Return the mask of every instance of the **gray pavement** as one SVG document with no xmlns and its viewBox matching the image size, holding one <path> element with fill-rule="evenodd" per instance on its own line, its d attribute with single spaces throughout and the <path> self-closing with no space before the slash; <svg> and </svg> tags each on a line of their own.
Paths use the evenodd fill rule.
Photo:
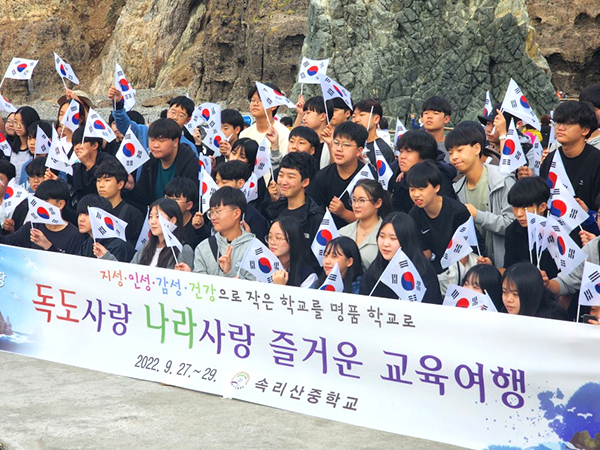
<svg viewBox="0 0 600 450">
<path fill-rule="evenodd" d="M 227 400 L 220 397 L 174 387 L 57 364 L 8 353 L 0 352 L 0 450 L 142 449 L 146 450 L 195 449 L 330 449 L 418 449 L 461 450 L 456 447 L 340 423 L 235 400 Z"/>
</svg>

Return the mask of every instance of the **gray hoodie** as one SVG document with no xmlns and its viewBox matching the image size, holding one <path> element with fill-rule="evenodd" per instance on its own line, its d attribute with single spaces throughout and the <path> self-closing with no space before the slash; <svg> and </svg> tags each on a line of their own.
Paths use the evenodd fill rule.
<svg viewBox="0 0 600 450">
<path fill-rule="evenodd" d="M 218 231 L 214 236 L 217 241 L 218 254 L 216 260 L 210 247 L 209 239 L 204 240 L 195 248 L 194 266 L 193 271 L 197 273 L 212 275 L 223 276 L 233 278 L 237 275 L 239 266 L 251 242 L 255 238 L 254 234 L 242 231 L 242 235 L 235 239 L 230 244 Z M 224 273 L 219 266 L 217 259 L 225 253 L 228 245 L 232 245 L 231 262 L 231 269 L 229 273 Z M 240 279 L 255 280 L 254 276 L 242 269 L 239 275 Z"/>
<path fill-rule="evenodd" d="M 563 274 L 561 271 L 555 279 L 558 282 L 560 289 L 559 295 L 573 294 L 580 290 L 585 262 L 585 261 L 570 272 Z M 587 257 L 586 261 L 595 264 L 600 264 L 600 254 L 599 249 L 600 237 L 596 237 L 582 248 L 583 252 L 586 253 Z"/>
<path fill-rule="evenodd" d="M 478 211 L 476 218 L 474 220 L 475 224 L 492 233 L 492 248 L 487 250 L 495 266 L 500 267 L 504 267 L 504 238 L 505 230 L 515 219 L 513 213 L 512 208 L 507 199 L 508 193 L 511 187 L 515 184 L 515 180 L 512 175 L 506 175 L 500 172 L 498 167 L 486 164 L 488 171 L 489 203 L 489 211 Z M 466 198 L 466 176 L 453 184 L 453 186 L 458 198 L 463 204 L 467 203 Z"/>
</svg>

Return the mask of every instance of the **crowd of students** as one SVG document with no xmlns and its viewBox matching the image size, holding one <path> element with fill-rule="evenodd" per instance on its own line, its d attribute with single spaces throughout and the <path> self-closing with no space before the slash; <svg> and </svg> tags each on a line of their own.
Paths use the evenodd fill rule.
<svg viewBox="0 0 600 450">
<path fill-rule="evenodd" d="M 24 226 L 28 205 L 23 201 L 9 218 L 0 208 L 0 243 L 219 276 L 255 279 L 239 265 L 254 237 L 264 242 L 280 261 L 283 268 L 272 275 L 274 284 L 319 288 L 337 263 L 346 292 L 398 299 L 398 295 L 378 279 L 400 248 L 415 266 L 427 290 L 422 302 L 440 304 L 450 282 L 488 295 L 500 312 L 566 320 L 574 320 L 583 267 L 562 273 L 548 251 L 528 250 L 526 212 L 547 215 L 550 193 L 547 177 L 555 154 L 560 154 L 578 203 L 588 212 L 590 218 L 570 234 L 593 263 L 600 261 L 597 215 L 600 199 L 600 85 L 593 85 L 582 91 L 579 101 L 564 101 L 554 110 L 555 144 L 549 145 L 548 126 L 539 134 L 520 119 L 495 107 L 489 114 L 459 123 L 446 133 L 453 111 L 445 97 L 435 96 L 424 101 L 420 118 L 405 133 L 391 140 L 381 103 L 373 98 L 360 101 L 351 109 L 340 97 L 325 101 L 321 96 L 298 100 L 295 122 L 287 126 L 275 118 L 277 107 L 265 109 L 255 86 L 248 93 L 249 109 L 255 123 L 247 127 L 240 112 L 225 108 L 220 115 L 224 139 L 217 158 L 202 143 L 202 134 L 198 128 L 191 135 L 184 126 L 191 118 L 196 104 L 187 97 L 173 97 L 163 117 L 147 125 L 140 113 L 125 110 L 121 93 L 112 86 L 107 93 L 115 107 L 108 121 L 118 138 L 113 143 L 85 136 L 83 127 L 73 132 L 59 123 L 72 99 L 77 101 L 82 126 L 92 103 L 85 94 L 68 90 L 58 101 L 57 132 L 65 137 L 77 159 L 71 176 L 46 167 L 46 156 L 34 156 L 38 126 L 50 137 L 52 124 L 42 121 L 35 110 L 27 105 L 8 115 L 0 126 L 12 148 L 11 155 L 0 160 L 0 200 L 12 178 L 39 198 L 60 209 L 67 224 Z M 516 124 L 523 149 L 530 152 L 532 131 L 545 146 L 539 177 L 527 165 L 507 175 L 497 167 L 511 120 Z M 456 229 L 472 217 L 479 241 L 472 254 L 445 269 L 440 262 Z M 126 239 L 93 239 L 88 207 L 99 207 L 128 223 Z M 129 127 L 148 152 L 151 159 L 130 175 L 114 156 Z M 266 137 L 274 171 L 258 179 L 258 198 L 248 202 L 241 189 L 254 170 L 259 144 Z M 212 157 L 212 176 L 219 188 L 211 197 L 207 214 L 199 213 L 199 154 Z M 341 236 L 327 242 L 321 265 L 309 249 L 328 209 Z M 182 250 L 166 247 L 160 219 L 176 224 L 174 234 L 183 245 Z M 378 181 L 376 148 L 394 172 L 385 190 Z M 150 234 L 144 245 L 134 250 L 147 215 Z M 369 170 L 372 176 L 352 184 L 360 170 Z M 599 306 L 585 312 L 598 316 Z"/>
</svg>

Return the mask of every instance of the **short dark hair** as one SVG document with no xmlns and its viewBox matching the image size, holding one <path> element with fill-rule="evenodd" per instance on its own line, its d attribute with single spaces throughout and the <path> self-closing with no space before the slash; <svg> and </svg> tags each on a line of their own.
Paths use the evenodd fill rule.
<svg viewBox="0 0 600 450">
<path fill-rule="evenodd" d="M 342 123 L 335 128 L 333 135 L 333 139 L 341 138 L 345 138 L 350 140 L 356 143 L 360 147 L 364 146 L 368 136 L 368 133 L 365 127 L 359 124 L 349 121 Z"/>
<path fill-rule="evenodd" d="M 78 201 L 77 208 L 77 215 L 84 214 L 89 215 L 88 207 L 94 207 L 99 208 L 107 212 L 112 214 L 112 206 L 109 200 L 96 194 L 87 194 Z"/>
<path fill-rule="evenodd" d="M 387 119 L 385 117 L 381 116 L 379 124 L 380 129 L 385 130 L 387 130 L 389 127 L 389 123 Z"/>
<path fill-rule="evenodd" d="M 239 127 L 241 131 L 244 129 L 245 125 L 243 117 L 238 110 L 230 109 L 225 109 L 221 111 L 221 123 L 230 125 L 234 128 Z"/>
<path fill-rule="evenodd" d="M 398 139 L 396 147 L 398 151 L 404 150 L 410 150 L 418 152 L 421 160 L 430 160 L 437 161 L 438 147 L 435 138 L 429 133 L 422 129 L 418 130 L 410 130 L 406 132 Z"/>
<path fill-rule="evenodd" d="M 258 87 L 257 89 L 256 83 L 254 83 L 248 93 L 248 101 L 251 101 L 253 95 L 258 92 Z M 276 84 L 270 83 L 266 82 L 268 83 L 261 83 L 268 87 L 283 95 L 282 91 L 280 89 Z M 273 109 L 273 116 L 275 115 L 279 107 L 280 106 L 278 106 Z M 262 105 L 265 110 L 272 108 L 267 105 Z M 260 99 L 260 95 L 259 93 L 259 97 Z"/>
<path fill-rule="evenodd" d="M 210 201 L 210 208 L 221 206 L 231 206 L 235 208 L 239 208 L 244 215 L 247 207 L 247 202 L 244 194 L 241 190 L 233 188 L 229 186 L 224 186 L 219 189 L 211 196 Z"/>
<path fill-rule="evenodd" d="M 0 174 L 5 174 L 9 181 L 15 177 L 16 175 L 16 169 L 14 165 L 8 160 L 4 159 L 0 159 Z"/>
<path fill-rule="evenodd" d="M 213 172 L 214 178 L 218 173 L 222 180 L 231 180 L 236 181 L 242 179 L 247 180 L 251 174 L 248 165 L 242 161 L 238 160 L 229 161 L 223 162 L 216 167 Z"/>
<path fill-rule="evenodd" d="M 579 101 L 583 101 L 591 103 L 594 107 L 600 109 L 600 84 L 593 84 L 584 88 L 581 92 L 579 97 Z"/>
<path fill-rule="evenodd" d="M 554 122 L 557 124 L 577 124 L 583 128 L 587 128 L 590 130 L 586 138 L 588 138 L 598 127 L 598 121 L 593 107 L 589 102 L 575 101 L 565 101 L 558 106 L 554 112 Z"/>
<path fill-rule="evenodd" d="M 191 179 L 184 177 L 175 177 L 167 183 L 164 189 L 164 195 L 168 197 L 178 197 L 183 196 L 186 200 L 194 203 L 194 205 L 198 203 L 199 197 L 199 193 L 197 185 Z"/>
<path fill-rule="evenodd" d="M 178 96 L 174 98 L 168 103 L 170 109 L 173 106 L 178 106 L 185 110 L 188 116 L 191 117 L 195 108 L 194 101 L 189 98 L 185 96 Z"/>
<path fill-rule="evenodd" d="M 45 175 L 46 169 L 46 163 L 47 155 L 42 155 L 36 157 L 29 162 L 25 168 L 25 171 L 28 177 L 36 176 L 37 177 L 41 177 Z"/>
<path fill-rule="evenodd" d="M 315 165 L 314 158 L 307 153 L 301 152 L 292 152 L 285 155 L 282 159 L 280 165 L 280 169 L 284 168 L 298 171 L 302 180 L 307 179 L 313 179 L 315 172 Z"/>
<path fill-rule="evenodd" d="M 550 187 L 544 179 L 538 176 L 539 177 L 527 177 L 519 179 L 510 189 L 508 195 L 508 203 L 514 207 L 528 207 L 541 204 L 548 201 L 550 197 Z"/>
<path fill-rule="evenodd" d="M 286 126 L 287 127 L 291 127 L 293 124 L 293 120 L 292 118 L 288 116 L 285 116 L 281 118 L 280 121 L 281 124 Z"/>
<path fill-rule="evenodd" d="M 257 142 L 250 138 L 245 137 L 237 140 L 232 144 L 232 149 L 239 147 L 244 147 L 244 152 L 248 161 L 249 168 L 253 169 L 256 161 L 256 158 L 259 146 Z"/>
<path fill-rule="evenodd" d="M 319 145 L 320 141 L 318 134 L 312 129 L 308 127 L 304 126 L 297 126 L 290 131 L 288 139 L 290 139 L 297 136 L 302 138 L 309 142 L 311 146 L 315 148 Z"/>
<path fill-rule="evenodd" d="M 480 123 L 473 121 L 466 121 L 460 123 L 451 131 L 446 135 L 445 142 L 446 149 L 449 150 L 456 147 L 467 145 L 472 145 L 479 144 L 482 151 L 485 147 L 485 143 L 486 137 L 483 128 Z"/>
<path fill-rule="evenodd" d="M 163 138 L 173 140 L 181 138 L 182 131 L 179 125 L 172 119 L 158 119 L 151 123 L 148 129 L 148 138 Z"/>
<path fill-rule="evenodd" d="M 310 98 L 304 103 L 303 111 L 312 111 L 317 113 L 322 114 L 326 113 L 325 108 L 325 104 L 324 100 L 322 96 L 317 95 Z"/>
<path fill-rule="evenodd" d="M 85 136 L 85 140 L 84 141 L 85 126 L 79 128 L 73 132 L 72 137 L 72 144 L 73 146 L 87 142 L 93 145 L 94 143 L 98 144 L 98 152 L 102 149 L 103 142 L 103 138 Z"/>
<path fill-rule="evenodd" d="M 140 112 L 133 110 L 131 110 L 126 112 L 126 113 L 130 120 L 136 123 L 141 125 L 145 124 L 145 120 L 141 113 L 138 113 Z M 108 121 L 109 125 L 113 123 L 114 121 L 114 117 L 112 112 L 111 111 Z"/>
<path fill-rule="evenodd" d="M 68 203 L 69 197 L 69 187 L 67 183 L 63 181 L 59 180 L 46 180 L 41 183 L 38 187 L 35 193 L 36 197 L 44 201 L 53 200 L 63 200 Z"/>
<path fill-rule="evenodd" d="M 348 111 L 352 111 L 352 107 L 351 109 L 342 98 L 338 97 L 326 101 L 326 105 L 330 115 L 332 115 L 334 109 L 342 109 Z"/>
<path fill-rule="evenodd" d="M 424 101 L 421 110 L 422 113 L 426 111 L 435 111 L 444 113 L 447 116 L 451 116 L 452 112 L 451 106 L 449 102 L 445 97 L 436 95 L 431 97 Z"/>
<path fill-rule="evenodd" d="M 376 115 L 382 118 L 383 114 L 383 109 L 381 104 L 378 100 L 374 99 L 366 99 L 358 102 L 354 104 L 354 111 L 358 110 L 360 112 L 366 112 L 370 113 L 372 107 L 373 111 L 373 115 Z"/>
<path fill-rule="evenodd" d="M 36 138 L 37 134 L 37 130 L 38 126 L 39 126 L 49 139 L 52 139 L 52 128 L 51 124 L 45 121 L 41 120 L 33 123 L 27 128 L 27 137 L 32 138 Z"/>
<path fill-rule="evenodd" d="M 126 183 L 128 178 L 128 174 L 126 170 L 123 166 L 118 160 L 111 158 L 107 158 L 98 165 L 95 171 L 95 175 L 96 179 L 101 178 L 109 178 L 113 177 L 116 178 L 117 183 L 122 181 Z"/>
<path fill-rule="evenodd" d="M 426 160 L 412 166 L 407 175 L 407 183 L 409 187 L 424 188 L 430 184 L 434 187 L 441 186 L 442 180 L 442 175 L 434 161 Z"/>
</svg>

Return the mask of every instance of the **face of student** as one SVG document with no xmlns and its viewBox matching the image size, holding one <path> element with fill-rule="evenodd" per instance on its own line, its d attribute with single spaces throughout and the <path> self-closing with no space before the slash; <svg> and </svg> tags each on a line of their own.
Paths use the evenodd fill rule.
<svg viewBox="0 0 600 450">
<path fill-rule="evenodd" d="M 235 160 L 239 160 L 248 163 L 248 160 L 243 146 L 239 145 L 240 146 L 234 146 L 230 152 L 228 160 L 230 161 Z"/>
<path fill-rule="evenodd" d="M 74 152 L 79 160 L 80 161 L 87 161 L 92 160 L 97 157 L 98 147 L 98 143 L 83 142 L 78 144 L 74 146 Z"/>
<path fill-rule="evenodd" d="M 118 195 L 120 191 L 124 185 L 124 181 L 117 182 L 116 177 L 103 177 L 97 178 L 96 185 L 97 191 L 99 196 L 109 199 L 111 199 Z"/>
<path fill-rule="evenodd" d="M 88 214 L 79 214 L 78 217 L 78 227 L 79 233 L 84 234 L 88 234 L 91 230 L 91 226 L 90 219 Z"/>
<path fill-rule="evenodd" d="M 590 309 L 590 314 L 596 316 L 596 317 L 600 317 L 600 306 L 591 306 Z"/>
<path fill-rule="evenodd" d="M 176 222 L 176 217 L 170 218 L 159 208 L 156 206 L 151 209 L 149 215 L 148 220 L 150 231 L 154 236 L 159 237 L 163 236 L 162 228 L 160 224 L 159 215 L 165 220 L 175 224 Z"/>
<path fill-rule="evenodd" d="M 5 124 L 5 130 L 7 135 L 10 136 L 14 136 L 15 134 L 15 122 L 14 113 L 11 113 L 7 118 Z"/>
<path fill-rule="evenodd" d="M 318 130 L 322 125 L 326 124 L 326 117 L 325 113 L 319 113 L 315 111 L 305 110 L 307 111 L 303 111 L 301 124 L 314 130 Z"/>
<path fill-rule="evenodd" d="M 159 137 L 155 138 L 149 138 L 149 148 L 153 156 L 158 159 L 168 159 L 174 155 L 177 151 L 179 140 L 174 138 L 173 140 L 163 137 Z"/>
<path fill-rule="evenodd" d="M 405 174 L 416 164 L 422 161 L 419 152 L 413 150 L 408 148 L 400 149 L 400 153 L 398 163 L 399 161 L 399 166 L 401 171 Z"/>
<path fill-rule="evenodd" d="M 17 113 L 15 115 L 15 119 L 14 124 L 15 134 L 21 137 L 26 135 L 26 126 L 23 121 L 21 114 Z"/>
<path fill-rule="evenodd" d="M 35 155 L 36 137 L 29 137 L 28 135 L 27 140 L 27 144 L 29 152 L 33 155 L 34 153 Z"/>
<path fill-rule="evenodd" d="M 381 253 L 383 257 L 386 261 L 390 261 L 393 257 L 397 251 L 397 250 L 401 248 L 401 244 L 391 223 L 387 223 L 389 224 L 384 225 L 380 231 L 377 240 L 378 248 Z"/>
<path fill-rule="evenodd" d="M 250 102 L 250 112 L 252 116 L 256 118 L 261 117 L 265 117 L 265 110 L 262 102 L 258 93 L 259 92 L 255 92 L 252 96 Z"/>
<path fill-rule="evenodd" d="M 543 215 L 547 208 L 547 204 L 545 202 L 540 205 L 534 205 L 526 207 L 512 207 L 513 213 L 520 226 L 527 228 L 527 212 L 539 215 Z"/>
<path fill-rule="evenodd" d="M 463 287 L 483 294 L 484 293 L 482 288 L 480 287 L 479 282 L 476 276 L 470 274 L 469 278 L 465 279 L 463 283 Z"/>
<path fill-rule="evenodd" d="M 241 214 L 241 210 L 238 208 L 234 208 L 228 204 L 228 206 L 220 205 L 219 207 L 210 207 L 210 219 L 215 230 L 215 231 L 220 232 L 230 230 L 239 225 Z"/>
<path fill-rule="evenodd" d="M 331 119 L 329 123 L 331 124 L 333 128 L 337 127 L 340 124 L 348 120 L 351 114 L 350 110 L 348 110 L 341 108 L 334 108 Z"/>
<path fill-rule="evenodd" d="M 459 172 L 464 173 L 471 169 L 476 164 L 480 157 L 481 151 L 481 147 L 479 143 L 474 145 L 465 145 L 452 148 L 448 150 L 450 162 Z"/>
<path fill-rule="evenodd" d="M 193 202 L 192 201 L 188 201 L 187 198 L 182 195 L 178 196 L 166 196 L 165 194 L 165 198 L 168 198 L 173 200 L 176 201 L 182 213 L 183 214 L 187 213 L 186 212 L 191 210 L 193 206 Z"/>
<path fill-rule="evenodd" d="M 33 192 L 37 192 L 36 191 L 39 186 L 44 180 L 44 176 L 37 176 L 33 175 L 35 176 L 30 176 L 28 177 L 28 181 Z"/>
<path fill-rule="evenodd" d="M 59 108 L 58 120 L 56 128 L 58 135 L 68 136 L 72 136 L 72 131 L 67 127 L 64 126 L 61 122 L 68 109 L 69 105 L 69 103 L 65 103 Z"/>
<path fill-rule="evenodd" d="M 308 186 L 310 180 L 306 179 L 302 180 L 301 176 L 298 170 L 286 168 L 280 168 L 277 181 L 278 186 L 282 195 L 287 198 L 294 197 L 300 193 L 304 189 Z"/>
<path fill-rule="evenodd" d="M 329 274 L 337 262 L 342 277 L 345 276 L 347 269 L 353 265 L 353 258 L 347 258 L 340 249 L 331 248 L 331 245 L 324 254 L 323 261 L 323 268 L 326 275 L 330 275 Z"/>
<path fill-rule="evenodd" d="M 190 121 L 191 118 L 183 107 L 176 105 L 172 105 L 167 111 L 167 118 L 171 119 L 177 122 L 177 123 L 181 128 Z"/>
<path fill-rule="evenodd" d="M 377 215 L 378 210 L 382 203 L 381 199 L 374 201 L 362 186 L 357 186 L 354 190 L 351 199 L 352 210 L 358 220 L 365 220 Z"/>
<path fill-rule="evenodd" d="M 583 142 L 585 138 L 589 132 L 589 128 L 584 128 L 577 124 L 563 124 L 555 123 L 555 133 L 557 141 L 562 145 L 566 145 L 567 146 Z"/>
<path fill-rule="evenodd" d="M 450 121 L 450 116 L 445 115 L 443 112 L 428 110 L 423 112 L 421 116 L 421 120 L 426 131 L 431 132 L 442 130 L 446 124 Z"/>
<path fill-rule="evenodd" d="M 485 126 L 485 133 L 487 138 L 490 143 L 498 144 L 499 142 L 499 132 L 495 126 L 494 127 L 493 121 L 487 121 L 486 125 Z"/>
<path fill-rule="evenodd" d="M 241 132 L 240 127 L 236 127 L 234 128 L 231 124 L 223 123 L 222 122 L 221 129 L 222 133 L 227 137 L 229 142 L 233 144 L 237 139 L 240 132 Z"/>
<path fill-rule="evenodd" d="M 332 144 L 334 159 L 334 163 L 340 166 L 348 165 L 358 161 L 363 150 L 362 143 L 360 147 L 357 143 L 346 137 L 339 136 L 334 139 Z"/>
<path fill-rule="evenodd" d="M 315 147 L 310 144 L 307 140 L 299 136 L 294 136 L 289 138 L 288 148 L 288 152 L 304 152 L 314 156 L 315 151 Z"/>
<path fill-rule="evenodd" d="M 509 314 L 519 314 L 521 305 L 519 295 L 516 286 L 510 281 L 505 279 L 502 284 L 502 300 L 504 305 L 506 309 Z"/>
<path fill-rule="evenodd" d="M 282 256 L 288 255 L 290 252 L 290 246 L 284 233 L 278 221 L 271 226 L 268 236 L 267 235 L 268 240 L 267 241 L 269 248 L 278 258 Z"/>
<path fill-rule="evenodd" d="M 353 122 L 361 125 L 370 131 L 376 127 L 380 120 L 380 116 L 370 113 L 370 111 L 364 111 L 354 110 L 352 117 Z"/>
<path fill-rule="evenodd" d="M 437 196 L 440 188 L 440 186 L 434 186 L 430 183 L 425 187 L 409 187 L 409 194 L 416 206 L 420 208 L 424 208 L 430 205 Z"/>
<path fill-rule="evenodd" d="M 241 189 L 245 183 L 245 180 L 241 179 L 239 180 L 226 180 L 222 179 L 220 173 L 216 174 L 215 182 L 219 188 L 226 186 L 228 186 L 237 189 Z"/>
</svg>

